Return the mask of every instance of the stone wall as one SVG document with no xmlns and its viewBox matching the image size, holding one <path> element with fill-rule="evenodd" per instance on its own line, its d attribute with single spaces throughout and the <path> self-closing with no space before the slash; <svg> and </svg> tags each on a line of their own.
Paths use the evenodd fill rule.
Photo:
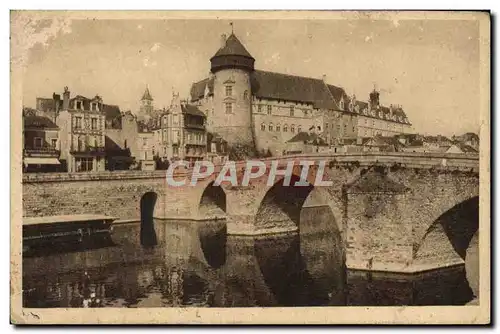
<svg viewBox="0 0 500 334">
<path fill-rule="evenodd" d="M 104 214 L 122 219 L 140 219 L 140 199 L 146 192 L 154 192 L 158 194 L 154 215 L 160 218 L 173 213 L 184 214 L 190 210 L 183 210 L 182 202 L 177 203 L 175 210 L 165 208 L 165 197 L 166 189 L 165 172 L 107 172 L 90 174 L 78 173 L 25 175 L 23 179 L 23 216 L 27 217 L 36 216 L 45 216 L 75 214 Z M 176 196 L 177 200 L 181 201 L 186 196 Z"/>
</svg>

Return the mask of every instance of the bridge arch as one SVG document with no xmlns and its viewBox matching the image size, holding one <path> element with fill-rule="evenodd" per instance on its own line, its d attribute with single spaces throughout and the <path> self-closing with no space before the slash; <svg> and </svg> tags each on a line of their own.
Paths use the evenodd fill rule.
<svg viewBox="0 0 500 334">
<path fill-rule="evenodd" d="M 442 213 L 427 229 L 423 237 L 418 244 L 416 248 L 416 256 L 421 255 L 430 250 L 426 248 L 431 246 L 430 240 L 439 243 L 442 247 L 448 242 L 452 249 L 460 258 L 465 259 L 468 246 L 474 235 L 478 232 L 479 222 L 479 195 L 459 203 Z"/>
<path fill-rule="evenodd" d="M 198 207 L 198 212 L 200 216 L 224 216 L 227 210 L 226 203 L 226 194 L 223 188 L 219 185 L 214 185 L 214 181 L 212 181 L 204 188 L 199 198 Z"/>
<path fill-rule="evenodd" d="M 255 227 L 257 231 L 276 228 L 289 230 L 300 229 L 301 215 L 302 210 L 305 204 L 310 202 L 314 206 L 328 206 L 332 212 L 331 216 L 337 229 L 341 232 L 341 217 L 340 210 L 335 207 L 337 202 L 325 187 L 316 187 L 309 182 L 303 186 L 296 186 L 295 183 L 299 181 L 300 177 L 296 174 L 292 174 L 289 187 L 284 184 L 285 179 L 281 178 L 272 186 L 263 193 L 256 209 L 255 220 Z M 314 202 L 319 199 L 321 199 L 319 204 Z"/>
<path fill-rule="evenodd" d="M 149 191 L 142 196 L 140 200 L 140 212 L 141 220 L 140 235 L 140 239 L 141 245 L 148 247 L 157 246 L 157 237 L 155 228 L 154 223 L 154 210 L 158 197 L 157 192 Z"/>
</svg>

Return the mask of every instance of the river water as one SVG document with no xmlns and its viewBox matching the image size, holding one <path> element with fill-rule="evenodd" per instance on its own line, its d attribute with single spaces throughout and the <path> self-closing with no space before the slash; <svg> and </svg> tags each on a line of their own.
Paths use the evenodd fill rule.
<svg viewBox="0 0 500 334">
<path fill-rule="evenodd" d="M 178 222 L 157 220 L 155 226 L 157 245 L 153 247 L 142 247 L 140 241 L 140 223 L 115 225 L 111 236 L 92 240 L 92 244 L 58 245 L 25 253 L 23 257 L 23 307 L 177 307 L 186 306 L 209 307 L 371 305 L 462 305 L 474 299 L 466 277 L 465 266 L 417 275 L 405 275 L 346 270 L 343 265 L 339 234 L 326 223 L 312 223 L 301 227 L 301 233 L 271 237 L 247 237 L 227 236 L 224 222 Z M 319 212 L 313 212 L 309 217 L 318 217 Z"/>
</svg>

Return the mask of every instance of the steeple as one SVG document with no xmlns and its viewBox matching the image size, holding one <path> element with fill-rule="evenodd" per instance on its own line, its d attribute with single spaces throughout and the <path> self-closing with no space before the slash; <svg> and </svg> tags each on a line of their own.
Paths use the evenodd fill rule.
<svg viewBox="0 0 500 334">
<path fill-rule="evenodd" d="M 141 100 L 146 100 L 153 101 L 153 99 L 151 95 L 147 84 L 146 87 L 146 88 Z"/>
<path fill-rule="evenodd" d="M 219 49 L 211 59 L 211 70 L 214 74 L 216 71 L 228 68 L 238 68 L 250 71 L 254 71 L 254 64 L 255 60 L 239 40 L 232 31 L 230 36 L 226 39 L 224 34 L 222 37 L 225 40 Z"/>
<path fill-rule="evenodd" d="M 146 85 L 146 88 L 141 99 L 140 112 L 145 115 L 150 114 L 152 113 L 153 109 L 153 99 L 150 93 L 148 85 Z"/>
</svg>

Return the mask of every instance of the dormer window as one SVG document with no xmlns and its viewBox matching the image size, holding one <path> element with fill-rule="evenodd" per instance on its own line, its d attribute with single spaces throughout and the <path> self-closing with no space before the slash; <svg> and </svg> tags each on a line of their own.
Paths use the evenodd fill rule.
<svg viewBox="0 0 500 334">
<path fill-rule="evenodd" d="M 341 100 L 340 101 L 340 109 L 342 109 L 343 111 L 344 107 L 344 103 L 343 99 Z"/>
<path fill-rule="evenodd" d="M 228 85 L 225 88 L 226 96 L 232 96 L 233 93 L 232 86 Z"/>
<path fill-rule="evenodd" d="M 77 101 L 76 104 L 76 109 L 81 110 L 83 109 L 83 105 L 82 101 Z"/>
<path fill-rule="evenodd" d="M 359 107 L 357 104 L 354 108 L 355 112 L 358 113 L 359 113 Z"/>
<path fill-rule="evenodd" d="M 272 114 L 272 107 L 273 106 L 269 105 L 267 107 L 267 114 L 270 115 Z"/>
<path fill-rule="evenodd" d="M 98 105 L 98 103 L 94 102 L 92 103 L 91 104 L 91 110 L 93 111 L 97 111 L 99 110 Z"/>
</svg>

